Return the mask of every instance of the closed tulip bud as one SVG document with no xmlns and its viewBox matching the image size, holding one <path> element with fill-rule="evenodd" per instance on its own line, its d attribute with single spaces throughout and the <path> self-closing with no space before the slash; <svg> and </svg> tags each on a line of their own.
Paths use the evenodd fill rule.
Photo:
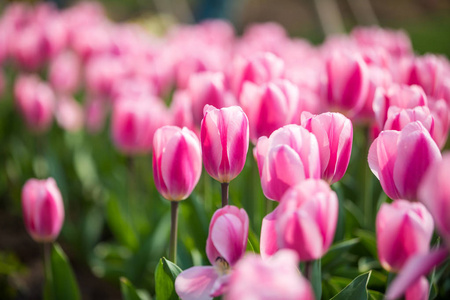
<svg viewBox="0 0 450 300">
<path fill-rule="evenodd" d="M 442 56 L 437 56 L 433 54 L 427 54 L 423 56 L 415 58 L 410 71 L 409 78 L 407 84 L 411 85 L 415 84 L 422 87 L 426 95 L 431 96 L 435 96 L 437 93 L 442 82 L 449 75 L 446 75 L 448 62 L 446 58 Z"/>
<path fill-rule="evenodd" d="M 298 125 L 287 125 L 273 132 L 265 146 L 267 150 L 264 158 L 257 158 L 264 159 L 261 175 L 261 184 L 265 196 L 271 200 L 280 201 L 285 191 L 290 187 L 308 178 L 320 179 L 320 159 L 317 140 L 315 136 L 304 128 Z M 262 141 L 265 142 L 263 136 Z"/>
<path fill-rule="evenodd" d="M 450 249 L 450 185 L 448 184 L 450 176 L 450 152 L 445 152 L 441 161 L 436 162 L 430 167 L 420 185 L 419 194 L 419 200 L 427 207 L 434 219 L 437 229 L 444 239 L 449 249 Z"/>
<path fill-rule="evenodd" d="M 277 129 L 285 125 L 299 122 L 300 116 L 299 106 L 300 102 L 299 89 L 288 80 L 277 80 L 260 86 L 250 83 L 246 83 L 241 94 L 240 101 L 241 105 L 249 120 L 250 126 L 250 134 L 252 142 L 256 143 L 257 139 L 262 136 L 268 136 Z"/>
<path fill-rule="evenodd" d="M 201 138 L 203 162 L 206 170 L 210 176 L 222 183 L 228 183 L 238 175 L 242 170 L 244 166 L 248 150 L 249 138 L 249 131 L 248 120 L 245 114 L 240 107 L 234 106 L 220 109 L 207 105 L 205 108 L 205 113 L 201 125 Z"/>
<path fill-rule="evenodd" d="M 15 81 L 14 92 L 18 109 L 22 115 L 30 129 L 37 132 L 42 132 L 47 130 L 51 125 L 53 118 L 53 113 L 55 109 L 55 103 L 56 103 L 54 94 L 50 87 L 45 83 L 40 81 L 37 76 L 31 75 L 22 75 Z"/>
<path fill-rule="evenodd" d="M 405 300 L 428 300 L 429 298 L 429 285 L 428 281 L 426 277 L 422 276 L 411 286 L 406 290 L 405 296 Z"/>
<path fill-rule="evenodd" d="M 338 199 L 335 193 L 325 181 L 319 180 L 309 179 L 291 188 L 285 193 L 275 214 L 276 216 L 275 226 L 277 234 L 277 243 L 280 248 L 287 248 L 295 250 L 298 254 L 301 261 L 307 261 L 317 259 L 323 256 L 327 251 L 333 241 L 337 223 L 338 211 Z"/>
<path fill-rule="evenodd" d="M 84 119 L 84 113 L 80 103 L 76 101 L 73 97 L 65 96 L 61 96 L 57 103 L 57 107 L 55 113 L 57 122 L 61 128 L 65 129 L 65 130 L 74 132 L 79 130 L 83 127 Z"/>
<path fill-rule="evenodd" d="M 321 178 L 332 184 L 340 180 L 346 172 L 349 162 L 352 148 L 353 130 L 352 122 L 342 114 L 338 113 L 325 113 L 314 116 L 305 112 L 302 115 L 302 126 L 315 135 L 317 139 L 319 148 L 321 171 Z"/>
<path fill-rule="evenodd" d="M 80 78 L 80 62 L 78 58 L 74 53 L 70 52 L 64 52 L 57 56 L 50 62 L 49 73 L 49 79 L 52 86 L 57 92 L 66 93 L 74 93 L 77 89 L 79 84 Z"/>
<path fill-rule="evenodd" d="M 244 299 L 251 299 L 274 300 L 278 299 L 293 300 L 311 300 L 315 299 L 314 293 L 310 284 L 298 271 L 298 257 L 293 251 L 287 250 L 281 250 L 270 260 L 265 261 L 255 254 L 249 254 L 239 261 L 231 274 L 228 291 L 225 295 L 225 300 Z"/>
<path fill-rule="evenodd" d="M 384 191 L 391 199 L 404 199 L 413 201 L 417 200 L 417 190 L 422 179 L 429 166 L 436 161 L 441 160 L 441 154 L 439 149 L 424 126 L 419 121 L 407 124 L 401 131 L 386 130 L 380 133 L 378 137 L 374 140 L 369 150 L 368 161 L 370 169 L 379 180 Z"/>
<path fill-rule="evenodd" d="M 171 201 L 178 201 L 186 199 L 191 193 L 200 178 L 202 165 L 201 152 L 201 148 L 200 143 L 195 133 L 185 127 L 182 129 L 175 126 L 165 126 L 160 128 L 155 132 L 153 140 L 153 171 L 155 184 L 158 191 L 167 199 Z"/>
<path fill-rule="evenodd" d="M 37 242 L 51 242 L 55 240 L 59 234 L 64 220 L 64 207 L 61 194 L 53 177 L 46 180 L 31 179 L 26 182 L 22 190 L 22 205 L 24 222 L 27 230 L 33 239 Z"/>
<path fill-rule="evenodd" d="M 376 229 L 378 256 L 383 268 L 389 271 L 397 272 L 402 268 L 409 258 L 417 254 L 424 254 L 428 252 L 430 242 L 434 228 L 432 217 L 423 204 L 419 203 L 414 203 L 404 200 L 396 200 L 391 204 L 383 203 L 376 217 Z"/>
<path fill-rule="evenodd" d="M 92 134 L 98 133 L 102 129 L 104 125 L 108 108 L 104 100 L 100 98 L 93 97 L 89 97 L 85 102 L 85 124 L 88 132 Z"/>
</svg>

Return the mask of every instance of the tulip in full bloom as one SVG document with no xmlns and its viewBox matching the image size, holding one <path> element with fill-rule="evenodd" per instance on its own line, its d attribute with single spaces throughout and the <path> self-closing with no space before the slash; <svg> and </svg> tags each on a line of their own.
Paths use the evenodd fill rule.
<svg viewBox="0 0 450 300">
<path fill-rule="evenodd" d="M 437 229 L 443 238 L 448 248 L 450 249 L 450 187 L 449 183 L 450 173 L 450 152 L 445 152 L 441 161 L 436 162 L 430 167 L 420 185 L 419 192 L 419 200 L 427 207 L 434 219 Z"/>
<path fill-rule="evenodd" d="M 55 240 L 59 234 L 63 224 L 64 218 L 64 207 L 61 194 L 53 177 L 46 180 L 31 179 L 26 182 L 22 190 L 22 205 L 24 222 L 27 230 L 33 239 L 37 242 L 51 242 Z"/>
<path fill-rule="evenodd" d="M 391 204 L 383 203 L 376 217 L 376 224 L 377 246 L 379 259 L 382 265 L 386 270 L 397 272 L 403 268 L 408 259 L 417 254 L 423 254 L 429 252 L 429 246 L 434 228 L 432 217 L 423 204 L 419 203 L 414 203 L 404 200 L 396 200 Z"/>
<path fill-rule="evenodd" d="M 210 224 L 206 248 L 206 252 L 209 260 L 212 266 L 199 266 L 188 269 L 179 274 L 175 282 L 175 288 L 179 297 L 184 300 L 195 299 L 211 299 L 224 293 L 227 288 L 230 275 L 234 266 L 244 254 L 247 246 L 249 219 L 247 214 L 244 209 L 240 209 L 234 206 L 227 206 L 217 210 L 212 217 Z"/>
<path fill-rule="evenodd" d="M 311 115 L 310 113 L 304 112 L 302 115 L 302 126 L 315 135 L 318 141 L 321 164 L 321 178 L 327 181 L 331 184 L 339 181 L 346 172 L 349 162 L 352 148 L 353 132 L 352 122 L 340 113 L 325 113 L 315 116 Z"/>
<path fill-rule="evenodd" d="M 248 149 L 249 139 L 249 131 L 248 120 L 245 114 L 240 107 L 234 106 L 220 109 L 207 105 L 205 111 L 201 126 L 201 138 L 203 162 L 206 170 L 210 176 L 222 183 L 228 183 L 238 175 L 242 170 L 244 166 Z"/>
<path fill-rule="evenodd" d="M 281 250 L 269 260 L 265 261 L 255 254 L 249 254 L 239 261 L 232 273 L 229 284 L 229 290 L 225 295 L 225 300 L 242 299 L 250 299 L 273 300 L 281 299 L 288 300 L 311 300 L 315 299 L 314 293 L 310 284 L 298 271 L 297 267 L 299 259 L 296 253 L 290 250 Z"/>
<path fill-rule="evenodd" d="M 400 131 L 387 130 L 380 133 L 378 137 L 373 142 L 369 150 L 368 161 L 370 169 L 379 180 L 384 191 L 391 199 L 406 199 L 412 201 L 417 200 L 417 190 L 422 179 L 429 166 L 436 161 L 441 160 L 441 154 L 438 147 L 431 137 L 429 133 L 421 122 L 416 121 L 408 124 Z"/>
<path fill-rule="evenodd" d="M 171 201 L 178 201 L 186 199 L 191 193 L 200 178 L 202 165 L 201 150 L 201 145 L 195 133 L 185 127 L 181 128 L 167 125 L 160 128 L 155 132 L 153 139 L 153 172 L 155 184 L 158 191 L 167 199 Z"/>
<path fill-rule="evenodd" d="M 265 137 L 261 137 L 258 141 L 257 147 L 260 151 L 258 157 L 258 166 L 263 167 L 260 170 L 262 188 L 265 196 L 271 200 L 280 201 L 282 196 L 288 188 L 308 178 L 320 179 L 320 160 L 319 149 L 316 137 L 306 129 L 298 125 L 287 125 L 271 133 L 269 138 Z"/>
</svg>

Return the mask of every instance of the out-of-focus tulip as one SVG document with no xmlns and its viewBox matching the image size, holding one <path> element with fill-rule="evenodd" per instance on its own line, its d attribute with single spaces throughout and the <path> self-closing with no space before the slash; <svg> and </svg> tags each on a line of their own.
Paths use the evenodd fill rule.
<svg viewBox="0 0 450 300">
<path fill-rule="evenodd" d="M 285 193 L 275 214 L 276 216 L 275 227 L 277 235 L 277 243 L 280 248 L 287 248 L 297 251 L 301 261 L 307 261 L 320 258 L 326 253 L 333 240 L 337 223 L 338 211 L 338 199 L 335 193 L 325 181 L 319 180 L 309 179 L 291 188 Z"/>
<path fill-rule="evenodd" d="M 450 250 L 450 186 L 448 183 L 450 176 L 450 152 L 445 152 L 442 161 L 436 162 L 430 167 L 420 185 L 419 192 L 419 200 L 427 207 L 434 219 L 437 228 L 446 243 L 447 246 Z"/>
<path fill-rule="evenodd" d="M 175 126 L 165 126 L 160 128 L 155 132 L 153 140 L 153 171 L 155 184 L 158 191 L 167 199 L 171 201 L 178 201 L 186 199 L 191 193 L 200 178 L 202 165 L 201 152 L 201 146 L 199 140 L 194 132 L 184 127 L 183 129 Z"/>
<path fill-rule="evenodd" d="M 302 126 L 315 135 L 318 141 L 321 164 L 321 178 L 332 184 L 340 180 L 346 172 L 349 162 L 352 148 L 353 130 L 352 122 L 340 113 L 325 113 L 314 116 L 309 113 L 305 112 L 302 115 Z"/>
<path fill-rule="evenodd" d="M 362 108 L 367 95 L 369 83 L 369 78 L 366 64 L 361 57 L 340 52 L 334 52 L 327 58 L 325 63 L 326 77 L 326 82 L 323 83 L 321 94 L 331 110 L 337 110 L 350 117 L 355 116 Z"/>
<path fill-rule="evenodd" d="M 247 117 L 240 107 L 236 106 L 218 109 L 212 106 L 206 105 L 204 117 L 201 124 L 201 138 L 203 162 L 206 170 L 210 176 L 222 183 L 229 182 L 237 176 L 242 170 L 245 164 L 249 141 L 249 129 Z"/>
<path fill-rule="evenodd" d="M 426 277 L 423 276 L 407 289 L 405 295 L 405 300 L 425 300 L 429 299 L 429 285 L 428 281 Z"/>
<path fill-rule="evenodd" d="M 37 76 L 31 75 L 22 75 L 15 81 L 14 92 L 17 106 L 30 129 L 37 132 L 41 132 L 47 130 L 51 125 L 53 118 L 53 113 L 55 109 L 55 96 L 48 84 L 41 82 Z"/>
<path fill-rule="evenodd" d="M 232 90 L 237 97 L 239 97 L 245 82 L 251 82 L 257 85 L 269 82 L 282 77 L 284 74 L 285 69 L 284 62 L 274 54 L 266 52 L 256 54 L 248 59 L 240 58 L 236 58 L 230 71 L 230 82 Z"/>
<path fill-rule="evenodd" d="M 373 142 L 369 150 L 368 161 L 370 169 L 379 180 L 384 191 L 391 199 L 406 199 L 412 201 L 417 200 L 417 190 L 422 179 L 429 166 L 436 161 L 441 160 L 441 154 L 438 147 L 426 129 L 421 122 L 416 121 L 408 124 L 400 131 L 389 130 L 381 132 L 379 136 Z"/>
<path fill-rule="evenodd" d="M 280 201 L 285 191 L 290 187 L 308 178 L 320 179 L 320 162 L 319 149 L 316 137 L 306 129 L 298 125 L 287 125 L 271 133 L 271 137 L 261 137 L 257 143 L 267 143 L 262 147 L 257 145 L 257 147 L 266 151 L 265 155 L 262 150 L 258 158 L 258 166 L 262 166 L 262 170 L 260 170 L 262 188 L 265 196 L 271 200 Z M 259 162 L 262 158 L 263 163 Z"/>
<path fill-rule="evenodd" d="M 413 108 L 417 106 L 427 106 L 427 98 L 422 89 L 418 86 L 393 85 L 387 90 L 382 88 L 378 88 L 375 93 L 373 105 L 374 114 L 379 127 L 383 128 L 388 116 L 388 111 L 390 107 L 395 106 L 401 108 Z"/>
<path fill-rule="evenodd" d="M 277 129 L 285 125 L 295 123 L 299 123 L 300 117 L 300 98 L 298 88 L 290 82 L 286 80 L 278 80 L 260 86 L 250 83 L 245 84 L 241 94 L 240 101 L 242 108 L 247 115 L 250 123 L 250 134 L 252 142 L 256 143 L 257 139 L 262 136 L 268 136 Z"/>
<path fill-rule="evenodd" d="M 444 148 L 446 142 L 449 135 L 450 123 L 450 101 L 448 104 L 443 98 L 437 100 L 429 101 L 428 106 L 433 117 L 435 122 L 434 125 L 434 131 L 432 135 L 433 138 L 436 142 L 440 149 Z"/>
<path fill-rule="evenodd" d="M 78 87 L 80 79 L 80 62 L 78 58 L 74 53 L 70 52 L 64 52 L 59 55 L 52 60 L 50 64 L 49 71 L 49 80 L 51 84 L 55 91 L 62 93 L 70 94 L 75 92 Z"/>
<path fill-rule="evenodd" d="M 117 148 L 122 152 L 127 154 L 148 153 L 152 150 L 153 137 L 156 130 L 161 127 L 168 124 L 168 114 L 164 105 L 158 98 L 141 98 L 139 99 L 124 99 L 114 104 L 113 110 L 111 127 L 113 140 Z"/>
<path fill-rule="evenodd" d="M 229 279 L 232 269 L 245 252 L 248 238 L 248 229 L 249 223 L 248 216 L 244 209 L 240 209 L 234 206 L 226 206 L 215 212 L 210 222 L 209 233 L 207 241 L 206 250 L 208 258 L 212 266 L 200 266 L 189 268 L 178 275 L 175 282 L 175 288 L 179 297 L 184 300 L 210 299 L 219 296 L 225 292 L 228 286 Z"/>
<path fill-rule="evenodd" d="M 449 67 L 449 63 L 444 56 L 440 57 L 432 54 L 428 54 L 421 57 L 417 57 L 414 61 L 412 67 L 410 71 L 408 83 L 410 85 L 416 84 L 422 87 L 426 95 L 431 96 L 435 96 L 439 89 L 442 82 L 446 76 L 445 71 L 447 71 L 444 69 Z"/>
<path fill-rule="evenodd" d="M 229 300 L 236 299 L 249 299 L 272 300 L 280 299 L 291 300 L 296 300 L 300 299 L 307 300 L 311 300 L 315 299 L 314 293 L 310 284 L 298 271 L 297 267 L 298 263 L 298 258 L 294 251 L 287 250 L 282 250 L 269 260 L 265 261 L 255 254 L 248 254 L 237 264 L 231 275 L 229 286 L 229 290 L 225 295 L 225 299 Z"/>
<path fill-rule="evenodd" d="M 171 104 L 170 109 L 173 119 L 173 125 L 180 127 L 186 127 L 191 130 L 197 133 L 200 138 L 200 133 L 198 133 L 198 127 L 195 126 L 192 111 L 192 104 L 187 90 L 178 90 L 174 92 Z"/>
<path fill-rule="evenodd" d="M 84 114 L 83 110 L 81 106 L 74 98 L 67 96 L 61 96 L 57 103 L 55 114 L 57 122 L 62 128 L 68 131 L 76 131 L 80 130 L 83 126 L 84 120 Z"/>
<path fill-rule="evenodd" d="M 417 254 L 423 254 L 428 252 L 430 243 L 434 228 L 432 217 L 423 204 L 419 203 L 414 203 L 404 200 L 396 200 L 391 204 L 383 203 L 376 217 L 376 231 L 378 256 L 382 266 L 389 271 L 398 272 L 411 257 Z"/>
<path fill-rule="evenodd" d="M 100 98 L 93 97 L 89 97 L 85 103 L 85 119 L 86 127 L 89 133 L 94 134 L 100 131 L 103 127 L 105 122 L 107 111 L 109 110 L 104 100 Z"/>
<path fill-rule="evenodd" d="M 123 65 L 120 59 L 107 55 L 103 55 L 92 58 L 86 65 L 86 81 L 87 87 L 90 92 L 96 96 L 110 97 L 113 89 L 114 83 L 122 78 L 124 71 Z"/>
<path fill-rule="evenodd" d="M 31 179 L 26 182 L 22 190 L 22 205 L 24 222 L 27 230 L 33 239 L 37 242 L 51 242 L 55 240 L 59 234 L 63 224 L 64 218 L 64 207 L 61 194 L 53 177 L 46 180 Z"/>
</svg>

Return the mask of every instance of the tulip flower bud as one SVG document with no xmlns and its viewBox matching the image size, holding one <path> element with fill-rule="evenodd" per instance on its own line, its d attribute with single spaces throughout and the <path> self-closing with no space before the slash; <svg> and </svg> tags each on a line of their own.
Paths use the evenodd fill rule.
<svg viewBox="0 0 450 300">
<path fill-rule="evenodd" d="M 276 227 L 278 246 L 281 248 L 287 248 L 295 250 L 298 254 L 301 261 L 307 261 L 317 259 L 321 257 L 326 253 L 334 238 L 335 230 L 337 225 L 338 209 L 338 199 L 335 193 L 325 181 L 319 180 L 309 179 L 289 189 L 284 195 L 276 212 L 275 229 Z"/>
<path fill-rule="evenodd" d="M 420 182 L 429 166 L 436 161 L 441 160 L 441 154 L 437 146 L 426 129 L 420 121 L 407 124 L 400 132 L 389 130 L 381 132 L 378 137 L 374 140 L 369 150 L 368 161 L 370 169 L 379 180 L 384 191 L 391 199 L 406 199 L 412 201 L 417 200 L 417 190 Z"/>
<path fill-rule="evenodd" d="M 290 187 L 308 178 L 320 179 L 320 160 L 318 144 L 315 136 L 304 128 L 298 125 L 287 125 L 273 132 L 267 142 L 265 137 L 260 138 L 261 143 L 268 143 L 261 147 L 257 145 L 259 149 L 263 148 L 264 150 L 258 158 L 258 165 L 262 166 L 261 175 L 261 184 L 265 196 L 271 200 L 280 201 L 285 191 Z M 264 157 L 261 155 L 265 152 Z M 259 161 L 263 160 L 262 164 Z"/>
<path fill-rule="evenodd" d="M 423 254 L 428 252 L 430 243 L 434 228 L 432 216 L 421 203 L 414 203 L 404 200 L 396 200 L 391 204 L 383 203 L 376 217 L 376 226 L 377 246 L 379 259 L 383 267 L 387 270 L 397 272 L 402 268 L 409 258 L 417 254 Z"/>
<path fill-rule="evenodd" d="M 345 173 L 349 163 L 352 148 L 353 130 L 352 122 L 340 113 L 325 113 L 315 116 L 313 116 L 305 111 L 302 115 L 302 126 L 315 135 L 317 139 L 319 148 L 321 171 L 321 178 L 332 184 L 340 180 Z"/>
<path fill-rule="evenodd" d="M 406 290 L 405 296 L 405 300 L 428 300 L 429 298 L 429 284 L 427 278 L 424 276 L 422 276 L 411 286 Z"/>
<path fill-rule="evenodd" d="M 445 57 L 441 56 L 437 56 L 433 54 L 427 54 L 423 56 L 415 58 L 410 71 L 409 78 L 407 84 L 411 85 L 416 84 L 422 87 L 426 95 L 431 96 L 435 96 L 444 78 L 448 77 L 446 70 L 448 63 Z"/>
<path fill-rule="evenodd" d="M 57 122 L 61 128 L 65 129 L 65 130 L 74 132 L 79 130 L 83 127 L 84 119 L 84 113 L 82 108 L 80 104 L 72 97 L 66 96 L 61 96 L 57 103 L 57 107 L 55 113 Z"/>
<path fill-rule="evenodd" d="M 203 162 L 206 170 L 211 177 L 222 183 L 229 182 L 237 176 L 242 170 L 245 164 L 249 141 L 249 129 L 247 117 L 240 107 L 236 106 L 218 109 L 212 106 L 206 105 L 204 117 L 201 124 L 201 138 Z"/>
<path fill-rule="evenodd" d="M 80 62 L 77 56 L 72 52 L 64 52 L 54 58 L 50 63 L 49 72 L 49 79 L 52 86 L 57 92 L 66 93 L 73 93 L 77 90 L 80 80 Z"/>
<path fill-rule="evenodd" d="M 24 222 L 27 230 L 33 239 L 37 242 L 51 242 L 55 240 L 59 234 L 64 220 L 64 207 L 61 194 L 53 177 L 46 180 L 31 179 L 26 182 L 22 190 L 22 205 Z"/>
<path fill-rule="evenodd" d="M 441 161 L 436 162 L 432 165 L 430 167 L 420 185 L 419 192 L 419 200 L 427 207 L 434 219 L 437 229 L 442 236 L 448 247 L 450 250 L 450 220 L 449 216 L 450 208 L 450 185 L 448 184 L 450 176 L 450 152 L 445 152 Z"/>
<path fill-rule="evenodd" d="M 191 193 L 200 178 L 202 165 L 200 143 L 195 133 L 185 127 L 182 129 L 175 126 L 165 126 L 160 128 L 155 132 L 153 140 L 153 172 L 155 184 L 158 191 L 167 199 L 171 201 L 178 201 L 186 199 Z"/>
</svg>

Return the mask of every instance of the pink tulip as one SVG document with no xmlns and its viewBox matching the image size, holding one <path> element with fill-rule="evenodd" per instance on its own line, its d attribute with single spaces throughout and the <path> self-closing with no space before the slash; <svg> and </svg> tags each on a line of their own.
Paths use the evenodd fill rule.
<svg viewBox="0 0 450 300">
<path fill-rule="evenodd" d="M 89 133 L 94 134 L 99 132 L 103 128 L 108 110 L 108 106 L 103 99 L 94 97 L 88 97 L 85 103 L 85 117 L 86 127 Z"/>
<path fill-rule="evenodd" d="M 434 125 L 434 131 L 432 135 L 433 138 L 441 150 L 443 149 L 446 143 L 449 134 L 450 124 L 450 100 L 448 104 L 443 98 L 437 100 L 433 100 L 428 103 L 428 106 L 433 117 L 435 122 Z"/>
<path fill-rule="evenodd" d="M 57 123 L 64 129 L 68 131 L 76 131 L 80 130 L 83 126 L 84 120 L 84 113 L 82 108 L 80 104 L 72 97 L 66 96 L 61 96 L 57 103 L 55 114 Z"/>
<path fill-rule="evenodd" d="M 41 50 L 41 32 L 39 27 L 31 25 L 21 29 L 14 33 L 13 43 L 11 43 L 10 48 L 10 52 L 12 57 L 17 61 L 21 68 L 31 71 L 35 70 L 41 66 L 45 58 Z"/>
<path fill-rule="evenodd" d="M 93 94 L 97 96 L 109 97 L 111 95 L 113 87 L 116 81 L 120 80 L 123 76 L 124 72 L 123 62 L 119 59 L 115 57 L 108 55 L 103 55 L 101 56 L 97 56 L 91 59 L 86 66 L 86 81 L 87 89 Z"/>
<path fill-rule="evenodd" d="M 192 111 L 192 103 L 189 94 L 187 90 L 176 90 L 173 95 L 170 110 L 173 117 L 173 125 L 180 127 L 186 127 L 191 130 L 197 133 L 198 127 L 195 126 Z M 199 132 L 197 135 L 200 136 Z"/>
<path fill-rule="evenodd" d="M 116 147 L 122 152 L 128 154 L 147 153 L 151 152 L 154 133 L 159 128 L 167 124 L 168 114 L 164 105 L 158 98 L 139 98 L 137 99 L 125 99 L 115 103 L 113 107 L 112 121 L 111 126 L 113 140 Z"/>
<path fill-rule="evenodd" d="M 153 172 L 155 184 L 158 191 L 167 199 L 171 201 L 178 201 L 186 199 L 191 193 L 200 178 L 202 165 L 200 143 L 194 132 L 184 127 L 183 129 L 173 126 L 165 126 L 160 128 L 155 132 L 153 140 Z"/>
<path fill-rule="evenodd" d="M 249 219 L 247 214 L 244 209 L 240 209 L 234 206 L 227 206 L 217 210 L 212 217 L 210 224 L 206 248 L 206 252 L 209 260 L 212 266 L 201 266 L 189 268 L 178 275 L 175 282 L 175 288 L 178 295 L 182 300 L 197 299 L 210 299 L 219 296 L 225 292 L 227 288 L 230 275 L 234 266 L 244 254 L 247 246 Z"/>
<path fill-rule="evenodd" d="M 250 123 L 250 134 L 252 142 L 256 143 L 257 139 L 262 136 L 268 136 L 277 129 L 285 125 L 295 123 L 299 123 L 300 117 L 300 97 L 298 88 L 290 82 L 286 80 L 277 80 L 260 86 L 250 83 L 245 83 L 241 94 L 240 101 L 242 108 L 247 115 Z"/>
<path fill-rule="evenodd" d="M 436 161 L 441 160 L 441 154 L 437 146 L 424 126 L 419 121 L 407 124 L 400 132 L 391 130 L 383 131 L 374 141 L 369 150 L 368 160 L 369 166 L 374 174 L 379 179 L 384 192 L 392 199 L 406 199 L 412 201 L 417 200 L 417 191 L 420 182 L 429 166 Z"/>
<path fill-rule="evenodd" d="M 61 194 L 53 177 L 46 180 L 31 179 L 26 182 L 22 190 L 22 205 L 24 222 L 27 230 L 33 239 L 37 242 L 51 242 L 55 240 L 59 234 L 64 220 L 64 207 Z"/>
<path fill-rule="evenodd" d="M 294 251 L 287 250 L 282 250 L 269 260 L 265 261 L 255 254 L 248 254 L 237 264 L 231 275 L 229 286 L 229 290 L 225 295 L 225 300 L 244 299 L 277 300 L 277 299 L 292 300 L 311 300 L 315 299 L 314 293 L 310 284 L 298 271 L 297 267 L 298 263 L 298 258 Z"/>
<path fill-rule="evenodd" d="M 80 70 L 81 66 L 78 57 L 74 53 L 70 52 L 63 52 L 52 60 L 50 64 L 49 71 L 49 79 L 52 86 L 57 92 L 64 93 L 74 93 L 77 89 L 79 85 L 80 81 Z"/>
<path fill-rule="evenodd" d="M 422 89 L 418 86 L 393 85 L 387 90 L 378 87 L 375 93 L 373 104 L 373 108 L 378 126 L 381 128 L 383 128 L 388 116 L 388 111 L 391 106 L 395 106 L 401 108 L 413 108 L 417 106 L 427 106 L 427 98 L 424 93 Z"/>
<path fill-rule="evenodd" d="M 17 107 L 31 130 L 38 132 L 46 131 L 51 125 L 53 118 L 53 114 L 55 107 L 55 97 L 53 92 L 49 86 L 34 75 L 20 75 L 15 83 L 14 91 Z"/>
<path fill-rule="evenodd" d="M 432 216 L 421 203 L 414 203 L 404 200 L 396 200 L 391 204 L 383 203 L 378 213 L 376 219 L 376 229 L 378 256 L 383 268 L 389 271 L 397 272 L 403 268 L 408 259 L 417 254 L 423 254 L 428 252 L 430 243 L 434 228 Z"/>
<path fill-rule="evenodd" d="M 206 105 L 204 117 L 201 124 L 201 138 L 203 162 L 206 170 L 210 176 L 222 183 L 229 182 L 237 176 L 242 170 L 245 164 L 249 141 L 249 129 L 247 117 L 240 107 L 236 106 L 218 109 L 212 106 Z"/>
<path fill-rule="evenodd" d="M 301 261 L 307 261 L 317 259 L 323 256 L 327 251 L 333 240 L 337 223 L 338 211 L 338 199 L 336 195 L 325 181 L 319 180 L 309 179 L 291 188 L 285 193 L 275 214 L 276 216 L 275 224 L 277 243 L 280 248 L 287 248 L 295 250 L 298 254 Z"/>
<path fill-rule="evenodd" d="M 338 52 L 334 52 L 325 60 L 326 74 L 326 81 L 322 87 L 321 93 L 331 110 L 337 110 L 351 117 L 360 111 L 363 106 L 367 95 L 369 83 L 369 76 L 366 65 L 362 58 L 354 54 Z"/>
<path fill-rule="evenodd" d="M 406 290 L 405 299 L 406 300 L 428 300 L 429 298 L 429 285 L 428 281 L 426 277 L 422 276 L 422 277 Z"/>
<path fill-rule="evenodd" d="M 320 158 L 321 172 L 321 178 L 332 184 L 340 180 L 345 173 L 347 169 L 349 162 L 352 148 L 353 130 L 352 122 L 347 118 L 341 114 L 337 113 L 325 113 L 314 116 L 309 113 L 305 112 L 302 115 L 302 126 L 315 135 L 318 141 Z"/>
<path fill-rule="evenodd" d="M 409 75 L 409 79 L 407 83 L 410 85 L 416 84 L 422 87 L 425 93 L 430 96 L 435 96 L 437 93 L 442 82 L 446 76 L 446 68 L 449 68 L 449 62 L 445 57 L 441 56 L 441 57 L 431 54 L 428 54 L 421 57 L 417 57 L 414 61 Z"/>
<path fill-rule="evenodd" d="M 450 176 L 450 152 L 445 152 L 441 161 L 436 162 L 430 167 L 420 185 L 419 192 L 419 200 L 427 207 L 434 219 L 437 229 L 442 236 L 448 248 L 450 249 L 450 185 L 448 184 Z"/>
<path fill-rule="evenodd" d="M 265 196 L 271 200 L 280 201 L 285 191 L 290 187 L 308 178 L 320 179 L 320 160 L 318 144 L 315 136 L 304 128 L 298 125 L 287 125 L 273 132 L 267 142 L 265 137 L 261 137 L 258 143 L 269 143 L 262 148 L 267 152 L 261 154 L 258 158 L 258 165 L 263 167 L 260 170 L 262 188 Z M 262 147 L 257 145 L 257 149 Z M 263 159 L 263 163 L 259 162 Z"/>
</svg>

